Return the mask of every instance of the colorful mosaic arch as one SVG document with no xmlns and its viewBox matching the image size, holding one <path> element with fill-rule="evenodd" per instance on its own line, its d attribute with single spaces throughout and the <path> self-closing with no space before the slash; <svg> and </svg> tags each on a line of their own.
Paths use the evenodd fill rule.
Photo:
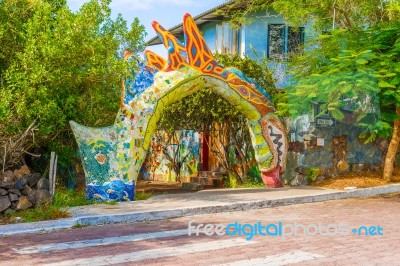
<svg viewBox="0 0 400 266">
<path fill-rule="evenodd" d="M 284 171 L 287 151 L 286 132 L 278 117 L 274 113 L 274 107 L 267 93 L 236 69 L 223 67 L 214 59 L 211 52 L 200 33 L 194 21 L 188 13 L 184 17 L 184 43 L 182 43 L 155 21 L 152 26 L 168 51 L 168 61 L 150 51 L 145 51 L 147 64 L 139 63 L 139 70 L 134 76 L 125 80 L 122 85 L 121 106 L 114 125 L 110 127 L 100 128 L 91 128 L 80 125 L 72 121 L 70 123 L 76 137 L 80 150 L 87 180 L 87 197 L 105 200 L 113 199 L 120 200 L 133 200 L 134 194 L 134 185 L 150 144 L 157 123 L 165 107 L 195 92 L 201 88 L 210 88 L 228 101 L 247 117 L 257 161 L 264 181 L 273 187 L 280 186 L 279 173 Z M 130 54 L 126 52 L 125 59 L 131 58 Z"/>
</svg>

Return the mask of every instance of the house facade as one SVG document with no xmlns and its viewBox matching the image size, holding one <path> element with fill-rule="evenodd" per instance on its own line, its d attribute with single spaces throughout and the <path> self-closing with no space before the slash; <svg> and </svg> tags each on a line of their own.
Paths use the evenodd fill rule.
<svg viewBox="0 0 400 266">
<path fill-rule="evenodd" d="M 214 53 L 239 54 L 242 56 L 246 56 L 254 60 L 258 60 L 264 56 L 270 59 L 270 68 L 275 70 L 276 86 L 279 88 L 283 88 L 287 85 L 288 79 L 285 73 L 286 66 L 283 62 L 293 53 L 297 51 L 304 42 L 307 34 L 307 27 L 292 27 L 286 24 L 282 16 L 273 10 L 262 11 L 253 14 L 253 21 L 251 24 L 237 28 L 232 27 L 228 20 L 222 16 L 215 14 L 216 10 L 225 8 L 228 3 L 225 3 L 194 17 L 196 23 L 202 33 L 205 40 L 210 49 Z M 167 30 L 183 41 L 183 30 L 182 23 Z M 157 45 L 162 44 L 156 35 L 147 42 L 148 46 Z"/>
</svg>

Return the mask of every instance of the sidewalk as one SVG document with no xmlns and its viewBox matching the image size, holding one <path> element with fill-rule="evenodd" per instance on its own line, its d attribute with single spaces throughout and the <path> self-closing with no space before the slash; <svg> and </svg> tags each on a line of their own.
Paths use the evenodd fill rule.
<svg viewBox="0 0 400 266">
<path fill-rule="evenodd" d="M 276 189 L 228 189 L 206 190 L 193 193 L 159 195 L 143 201 L 125 202 L 114 205 L 92 205 L 70 208 L 71 218 L 49 221 L 30 223 L 13 224 L 0 226 L 0 236 L 47 231 L 66 228 L 71 228 L 75 226 L 84 226 L 117 223 L 130 223 L 148 221 L 162 220 L 186 216 L 210 213 L 215 213 L 267 208 L 286 205 L 298 204 L 340 199 L 359 197 L 363 197 L 400 192 L 400 184 L 370 188 L 349 190 L 348 191 L 325 189 L 313 187 L 292 187 Z"/>
</svg>

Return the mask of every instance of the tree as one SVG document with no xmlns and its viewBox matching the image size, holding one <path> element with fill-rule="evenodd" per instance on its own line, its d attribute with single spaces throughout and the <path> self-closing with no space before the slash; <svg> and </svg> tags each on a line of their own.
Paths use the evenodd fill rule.
<svg viewBox="0 0 400 266">
<path fill-rule="evenodd" d="M 228 102 L 210 89 L 204 88 L 197 92 L 166 108 L 158 124 L 158 129 L 166 132 L 171 135 L 177 130 L 184 129 L 190 129 L 210 135 L 212 143 L 208 143 L 212 152 L 226 170 L 240 182 L 245 182 L 248 175 L 248 170 L 253 162 L 255 161 L 248 157 L 253 153 L 250 142 L 250 138 L 246 123 L 246 119 Z M 252 78 L 259 83 L 262 88 L 268 90 L 273 98 L 280 94 L 280 91 L 276 90 L 271 72 L 267 67 L 265 62 L 259 63 L 247 57 L 242 58 L 238 55 L 216 54 L 215 56 L 216 60 L 226 67 L 235 67 L 240 70 L 248 77 Z M 233 148 L 237 160 L 232 160 L 232 148 Z"/>
<path fill-rule="evenodd" d="M 144 28 L 136 18 L 129 28 L 121 16 L 111 20 L 110 0 L 92 0 L 84 4 L 77 13 L 70 11 L 65 1 L 48 0 L 32 1 L 2 0 L 0 4 L 0 87 L 0 146 L 1 166 L 5 169 L 24 162 L 24 154 L 34 151 L 42 152 L 50 148 L 61 153 L 61 163 L 68 161 L 62 159 L 69 154 L 74 156 L 74 141 L 68 123 L 69 119 L 91 126 L 100 126 L 112 123 L 118 110 L 120 93 L 119 84 L 129 65 L 122 58 L 122 51 L 128 49 L 133 52 L 141 50 L 143 46 Z"/>
<path fill-rule="evenodd" d="M 367 25 L 371 26 L 394 18 L 399 15 L 398 0 L 371 0 L 367 2 L 363 0 L 305 0 L 301 1 L 287 0 L 236 0 L 229 4 L 227 9 L 221 10 L 219 12 L 229 17 L 231 21 L 236 25 L 241 25 L 250 23 L 260 15 L 270 16 L 270 10 L 273 9 L 284 17 L 291 25 L 296 26 L 305 25 L 312 22 L 312 26 L 315 30 L 322 31 L 329 30 L 333 28 L 349 29 L 355 27 L 362 28 Z M 257 16 L 253 15 L 257 12 Z"/>
<path fill-rule="evenodd" d="M 249 23 L 242 15 L 256 11 L 263 10 L 268 12 L 268 8 L 273 8 L 279 13 L 291 24 L 295 25 L 311 23 L 313 29 L 317 32 L 323 33 L 319 37 L 309 41 L 308 46 L 300 56 L 292 58 L 289 71 L 293 75 L 295 83 L 289 95 L 292 115 L 298 114 L 313 102 L 318 101 L 326 102 L 325 107 L 336 119 L 340 120 L 344 118 L 342 108 L 352 100 L 355 113 L 358 114 L 357 124 L 365 129 L 364 133 L 360 136 L 370 142 L 379 136 L 391 139 L 385 160 L 383 178 L 390 180 L 392 175 L 395 156 L 398 149 L 400 137 L 400 80 L 399 76 L 400 70 L 400 33 L 399 29 L 400 7 L 400 1 L 396 0 L 389 1 L 379 0 L 366 1 L 356 0 L 300 1 L 287 0 L 265 1 L 251 0 L 249 5 L 241 9 L 234 9 L 244 1 L 238 0 L 226 11 L 236 23 Z M 373 121 L 367 121 L 369 113 L 374 113 L 373 96 L 378 97 L 381 119 Z"/>
</svg>

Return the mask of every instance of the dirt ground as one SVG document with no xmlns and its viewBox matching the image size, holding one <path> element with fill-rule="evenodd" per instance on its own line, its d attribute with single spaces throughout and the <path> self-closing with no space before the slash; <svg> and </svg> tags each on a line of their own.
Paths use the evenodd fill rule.
<svg viewBox="0 0 400 266">
<path fill-rule="evenodd" d="M 364 188 L 379 186 L 391 184 L 396 183 L 400 183 L 400 168 L 396 168 L 394 172 L 393 177 L 394 182 L 385 181 L 382 177 L 382 171 L 376 172 L 367 172 L 353 173 L 349 173 L 323 181 L 322 183 L 316 184 L 313 186 L 335 189 L 343 189 L 347 187 L 351 187 Z"/>
</svg>

